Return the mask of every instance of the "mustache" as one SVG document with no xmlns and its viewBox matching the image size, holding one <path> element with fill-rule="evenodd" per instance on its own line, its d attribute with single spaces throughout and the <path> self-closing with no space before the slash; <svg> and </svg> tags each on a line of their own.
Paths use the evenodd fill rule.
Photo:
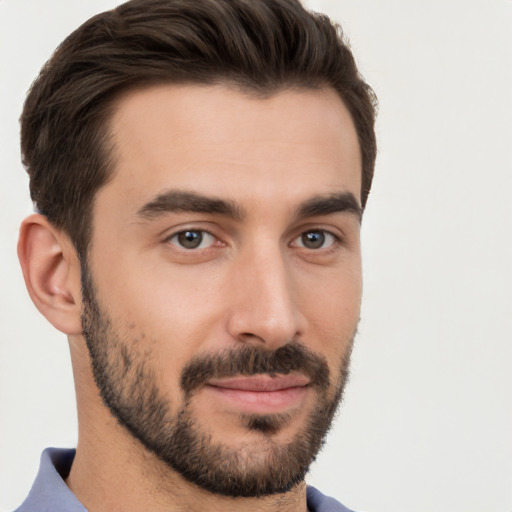
<svg viewBox="0 0 512 512">
<path fill-rule="evenodd" d="M 268 350 L 247 345 L 237 349 L 228 349 L 216 354 L 195 357 L 182 371 L 180 384 L 185 394 L 189 395 L 197 389 L 207 383 L 210 379 L 232 377 L 239 375 L 250 376 L 261 374 L 267 374 L 271 376 L 296 372 L 306 375 L 311 381 L 311 385 L 325 391 L 328 387 L 330 382 L 329 370 L 327 361 L 324 357 L 313 352 L 300 343 L 290 343 L 273 350 Z"/>
</svg>

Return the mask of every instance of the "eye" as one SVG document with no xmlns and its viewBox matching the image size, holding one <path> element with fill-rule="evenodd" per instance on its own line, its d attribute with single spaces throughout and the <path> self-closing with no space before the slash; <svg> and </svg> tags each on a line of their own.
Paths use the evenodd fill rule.
<svg viewBox="0 0 512 512">
<path fill-rule="evenodd" d="M 203 249 L 212 246 L 215 242 L 215 237 L 210 233 L 204 230 L 195 230 L 191 229 L 187 230 L 181 231 L 169 237 L 168 241 L 172 244 L 184 249 L 190 250 L 195 249 Z"/>
<path fill-rule="evenodd" d="M 302 233 L 301 235 L 294 240 L 294 245 L 304 248 L 313 250 L 324 249 L 331 247 L 336 241 L 336 237 L 332 234 L 328 232 L 321 230 L 311 230 Z"/>
</svg>

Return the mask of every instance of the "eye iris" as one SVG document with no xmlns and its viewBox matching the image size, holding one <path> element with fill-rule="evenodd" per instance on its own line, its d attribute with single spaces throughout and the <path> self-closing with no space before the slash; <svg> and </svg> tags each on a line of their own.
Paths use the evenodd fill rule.
<svg viewBox="0 0 512 512">
<path fill-rule="evenodd" d="M 302 242 L 305 247 L 315 249 L 322 247 L 325 242 L 325 234 L 321 232 L 317 231 L 313 231 L 302 234 Z"/>
<path fill-rule="evenodd" d="M 181 246 L 185 248 L 191 249 L 196 248 L 201 244 L 203 237 L 202 233 L 197 231 L 184 231 L 178 234 L 178 240 Z"/>
</svg>

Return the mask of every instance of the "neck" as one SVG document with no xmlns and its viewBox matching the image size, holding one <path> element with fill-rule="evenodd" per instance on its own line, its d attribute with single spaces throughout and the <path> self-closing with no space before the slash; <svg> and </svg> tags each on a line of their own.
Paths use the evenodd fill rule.
<svg viewBox="0 0 512 512">
<path fill-rule="evenodd" d="M 151 510 L 155 512 L 187 512 L 199 510 L 207 510 L 213 512 L 240 512 L 257 510 L 263 512 L 306 512 L 306 484 L 302 482 L 286 493 L 256 498 L 231 498 L 210 493 L 187 481 L 166 466 L 154 455 L 146 451 L 136 440 L 127 439 L 113 443 L 105 439 L 98 445 L 91 444 L 91 440 L 79 439 L 76 456 L 66 483 L 70 489 L 89 512 L 134 512 L 142 510 Z"/>
<path fill-rule="evenodd" d="M 205 491 L 184 479 L 148 450 L 123 427 L 116 420 L 102 402 L 88 367 L 83 367 L 76 361 L 86 359 L 73 357 L 74 376 L 76 381 L 79 434 L 76 456 L 66 483 L 77 498 L 89 512 L 138 512 L 143 509 L 155 512 L 180 512 L 202 510 L 213 512 L 240 512 L 257 510 L 263 512 L 307 512 L 306 485 L 302 482 L 286 493 L 254 498 L 230 498 Z M 80 345 L 71 343 L 72 353 L 83 349 Z"/>
</svg>

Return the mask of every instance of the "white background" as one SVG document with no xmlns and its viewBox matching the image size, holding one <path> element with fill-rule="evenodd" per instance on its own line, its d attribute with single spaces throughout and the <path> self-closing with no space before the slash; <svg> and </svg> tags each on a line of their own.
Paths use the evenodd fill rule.
<svg viewBox="0 0 512 512">
<path fill-rule="evenodd" d="M 336 426 L 310 477 L 310 482 L 357 510 L 388 512 L 512 512 L 512 496 L 512 112 L 512 0 L 310 0 L 307 6 L 329 13 L 343 24 L 365 78 L 374 86 L 381 103 L 377 129 L 380 146 L 375 182 L 363 224 L 365 286 L 362 321 L 354 357 L 352 379 Z M 89 16 L 118 4 L 115 0 L 0 0 L 0 173 L 0 511 L 10 511 L 26 496 L 36 472 L 40 450 L 47 446 L 72 446 L 77 442 L 73 384 L 65 337 L 52 329 L 33 307 L 25 291 L 14 250 L 20 220 L 31 211 L 27 180 L 20 163 L 17 122 L 25 92 L 45 60 L 61 40 Z"/>
</svg>

